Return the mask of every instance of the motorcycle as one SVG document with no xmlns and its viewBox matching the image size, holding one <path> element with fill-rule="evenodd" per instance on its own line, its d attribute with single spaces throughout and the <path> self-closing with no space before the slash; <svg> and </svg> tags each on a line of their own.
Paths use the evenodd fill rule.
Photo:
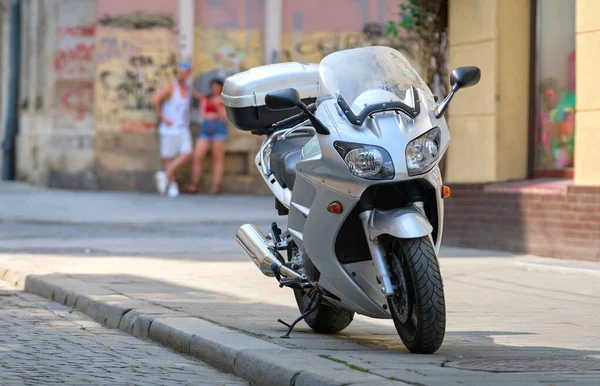
<svg viewBox="0 0 600 386">
<path fill-rule="evenodd" d="M 275 222 L 266 236 L 252 224 L 243 225 L 236 233 L 236 240 L 264 275 L 276 278 L 280 287 L 292 287 L 301 316 L 289 325 L 285 338 L 301 319 L 318 333 L 337 333 L 348 326 L 356 313 L 375 318 L 392 319 L 403 344 L 413 353 L 433 353 L 440 348 L 445 334 L 446 311 L 443 284 L 437 257 L 442 237 L 443 221 L 443 199 L 449 195 L 449 188 L 443 185 L 438 164 L 449 144 L 450 135 L 444 114 L 456 91 L 479 83 L 481 73 L 478 67 L 459 67 L 451 73 L 451 91 L 440 102 L 401 53 L 388 47 L 368 47 L 335 52 L 316 64 L 284 63 L 257 67 L 226 79 L 222 98 L 230 120 L 236 128 L 267 136 L 255 159 L 260 174 L 273 193 L 278 214 L 288 217 L 283 231 Z"/>
</svg>

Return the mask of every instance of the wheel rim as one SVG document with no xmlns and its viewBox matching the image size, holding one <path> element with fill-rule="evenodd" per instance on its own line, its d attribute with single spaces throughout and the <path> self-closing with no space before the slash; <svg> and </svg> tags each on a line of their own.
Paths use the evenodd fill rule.
<svg viewBox="0 0 600 386">
<path fill-rule="evenodd" d="M 390 305 L 391 311 L 397 320 L 397 328 L 404 340 L 413 341 L 416 337 L 418 327 L 418 323 L 415 300 L 414 289 L 407 261 L 398 242 L 394 242 L 394 247 L 392 250 L 397 252 L 389 256 L 391 271 L 391 280 L 394 287 L 394 294 L 390 301 Z"/>
</svg>

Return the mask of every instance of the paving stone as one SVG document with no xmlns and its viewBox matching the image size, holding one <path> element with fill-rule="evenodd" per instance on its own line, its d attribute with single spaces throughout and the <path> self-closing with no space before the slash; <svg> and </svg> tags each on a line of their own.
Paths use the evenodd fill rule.
<svg viewBox="0 0 600 386">
<path fill-rule="evenodd" d="M 415 384 L 437 385 L 458 384 L 480 385 L 495 384 L 563 384 L 569 382 L 597 384 L 600 372 L 534 373 L 491 373 L 442 367 L 442 363 L 466 359 L 516 359 L 525 362 L 532 358 L 593 358 L 600 361 L 600 323 L 597 316 L 600 303 L 598 277 L 521 270 L 513 264 L 523 256 L 500 256 L 484 251 L 456 250 L 440 260 L 446 294 L 447 316 L 446 338 L 440 351 L 431 356 L 410 355 L 402 344 L 391 321 L 371 319 L 357 315 L 351 325 L 340 334 L 326 336 L 312 332 L 303 322 L 299 324 L 289 340 L 278 339 L 286 330 L 275 321 L 279 318 L 290 321 L 299 315 L 291 290 L 279 289 L 273 279 L 264 278 L 234 242 L 235 226 L 212 224 L 208 226 L 146 226 L 134 229 L 104 225 L 60 226 L 55 224 L 42 226 L 15 223 L 5 230 L 8 236 L 0 240 L 0 248 L 29 248 L 31 243 L 61 246 L 66 242 L 91 243 L 88 247 L 112 252 L 104 257 L 51 254 L 0 254 L 0 266 L 23 272 L 45 275 L 49 272 L 61 272 L 46 277 L 64 290 L 54 292 L 55 299 L 72 307 L 80 292 L 91 300 L 112 299 L 116 293 L 130 298 L 132 303 L 117 301 L 120 306 L 135 304 L 120 322 L 119 329 L 146 338 L 152 319 L 169 317 L 199 317 L 266 343 L 298 351 L 307 356 L 325 356 L 338 363 L 376 373 L 385 383 L 391 377 Z M 14 355 L 13 363 L 27 363 L 28 357 L 15 351 L 20 346 L 27 353 L 38 348 L 37 341 L 49 347 L 47 358 L 59 358 L 74 379 L 82 367 L 68 361 L 69 355 L 51 344 L 53 340 L 32 331 L 32 323 L 38 330 L 47 320 L 32 314 L 30 305 L 22 304 L 20 310 L 7 310 L 5 321 L 0 319 L 2 331 L 14 331 L 0 339 L 0 350 L 10 350 Z M 121 365 L 109 368 L 132 384 L 142 374 L 129 367 L 136 356 L 160 359 L 162 354 L 148 346 L 120 347 L 108 340 L 113 332 L 103 333 L 104 329 L 87 325 L 68 311 L 54 311 L 77 325 L 69 335 L 69 347 L 83 347 L 77 356 L 90 355 L 85 343 L 91 334 L 105 342 L 105 348 L 94 348 L 94 354 L 107 350 L 121 352 Z M 240 347 L 235 334 L 207 335 L 202 331 L 189 341 L 192 355 L 215 364 L 238 354 L 230 348 Z M 216 237 L 229 237 L 231 252 L 215 254 L 210 248 Z M 147 362 L 144 368 L 177 368 L 172 360 L 159 363 Z M 296 378 L 296 382 L 314 382 L 305 374 Z M 21 239 L 10 236 L 16 231 L 30 235 Z M 294 362 L 308 367 L 302 357 Z M 128 245 L 127 252 L 121 252 L 120 245 Z M 190 253 L 176 254 L 183 247 Z M 52 333 L 61 332 L 62 328 L 53 328 Z M 270 223 L 258 227 L 266 230 Z M 5 367 L 13 371 L 19 366 Z"/>
<path fill-rule="evenodd" d="M 78 312 L 66 313 L 70 318 L 65 318 L 64 308 L 56 307 L 45 299 L 35 295 L 11 292 L 5 283 L 0 283 L 0 327 L 2 331 L 0 338 L 0 384 L 9 386 L 61 384 L 74 385 L 113 385 L 117 384 L 136 385 L 163 385 L 170 384 L 209 385 L 248 385 L 244 381 L 234 376 L 220 372 L 199 361 L 178 354 L 157 344 L 140 340 L 116 330 L 108 330 Z M 88 326 L 85 330 L 81 330 L 82 325 Z M 73 336 L 80 331 L 84 334 Z"/>
</svg>

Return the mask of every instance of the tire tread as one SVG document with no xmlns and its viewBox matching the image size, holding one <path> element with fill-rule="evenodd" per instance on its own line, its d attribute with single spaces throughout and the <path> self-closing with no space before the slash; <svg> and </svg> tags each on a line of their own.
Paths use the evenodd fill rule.
<svg viewBox="0 0 600 386">
<path fill-rule="evenodd" d="M 402 340 L 409 350 L 414 353 L 431 354 L 440 348 L 445 335 L 445 303 L 442 278 L 436 254 L 431 241 L 426 237 L 414 239 L 403 239 L 399 241 L 405 257 L 408 261 L 409 268 L 413 282 L 417 311 L 418 329 L 414 341 L 408 341 L 400 334 Z M 394 322 L 399 333 L 398 323 L 394 318 Z"/>
</svg>

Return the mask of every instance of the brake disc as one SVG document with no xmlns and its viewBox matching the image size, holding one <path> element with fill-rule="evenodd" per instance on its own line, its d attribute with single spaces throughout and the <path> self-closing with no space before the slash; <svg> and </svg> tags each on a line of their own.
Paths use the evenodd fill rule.
<svg viewBox="0 0 600 386">
<path fill-rule="evenodd" d="M 403 270 L 399 259 L 395 254 L 391 254 L 390 257 L 392 268 L 392 283 L 394 286 L 394 295 L 392 304 L 401 323 L 406 323 L 408 319 L 409 315 L 408 293 L 406 287 L 406 282 Z"/>
</svg>

